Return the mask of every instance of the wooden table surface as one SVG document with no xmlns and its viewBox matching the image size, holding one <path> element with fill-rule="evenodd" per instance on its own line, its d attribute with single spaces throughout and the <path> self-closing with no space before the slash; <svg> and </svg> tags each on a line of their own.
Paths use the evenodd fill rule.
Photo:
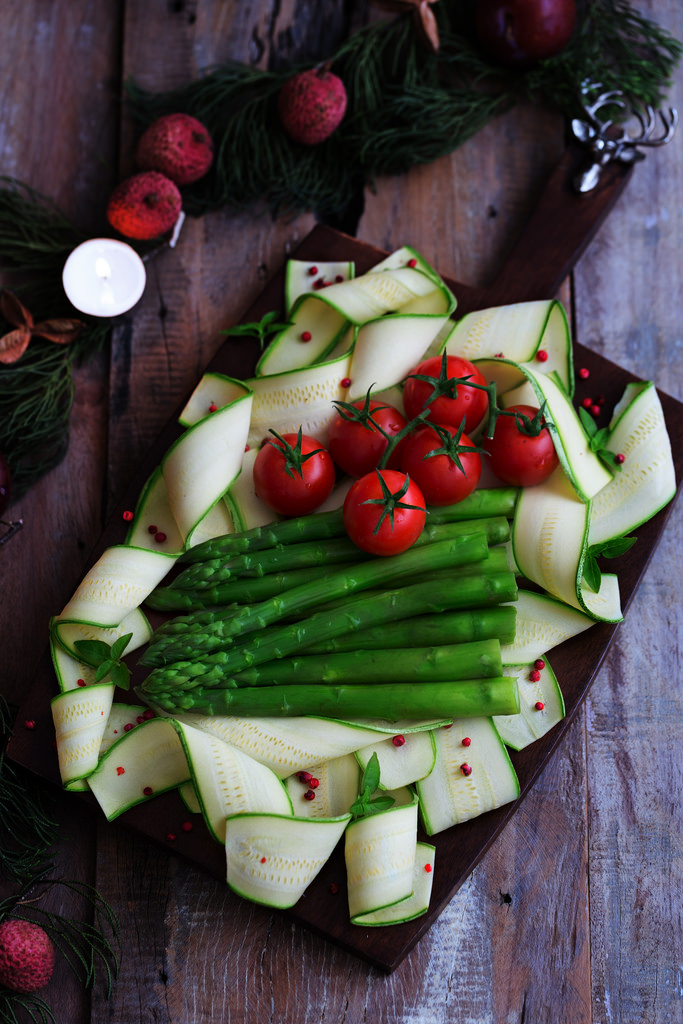
<svg viewBox="0 0 683 1024">
<path fill-rule="evenodd" d="M 431 930 L 390 977 L 265 909 L 239 902 L 224 886 L 159 847 L 84 812 L 76 798 L 53 794 L 61 829 L 58 869 L 95 885 L 119 915 L 122 932 L 121 970 L 111 998 L 83 991 L 62 964 L 44 994 L 62 1024 L 239 1022 L 461 1024 L 637 1024 L 683 1021 L 681 897 L 683 880 L 680 643 L 681 507 L 675 511 L 626 618 L 578 717 L 529 796 Z M 47 619 L 65 604 L 88 565 L 88 555 L 130 474 L 220 344 L 220 330 L 236 321 L 314 223 L 311 215 L 275 222 L 260 210 L 241 214 L 219 213 L 185 223 L 179 246 L 150 263 L 146 294 L 104 352 L 78 371 L 67 458 L 12 509 L 24 529 L 0 550 L 0 686 L 7 698 L 18 703 L 29 687 L 46 640 Z M 0 12 L 0 169 L 44 192 L 93 235 L 103 231 L 106 199 L 116 181 L 131 170 L 131 130 L 120 108 L 121 85 L 128 75 L 153 91 L 183 84 L 208 65 L 230 58 L 265 68 L 321 48 L 321 33 L 329 50 L 364 18 L 365 4 L 301 4 L 291 0 L 212 3 L 195 0 L 4 0 Z M 479 286 L 492 277 L 533 207 L 536 195 L 563 149 L 563 121 L 547 110 L 523 106 L 500 118 L 453 155 L 368 190 L 356 235 L 387 250 L 409 242 L 446 275 Z M 562 289 L 576 339 L 678 398 L 683 398 L 681 252 L 683 248 L 683 140 L 648 155 Z M 644 0 L 638 6 L 683 39 L 683 12 L 679 0 Z M 669 99 L 681 109 L 683 74 L 678 73 Z"/>
</svg>

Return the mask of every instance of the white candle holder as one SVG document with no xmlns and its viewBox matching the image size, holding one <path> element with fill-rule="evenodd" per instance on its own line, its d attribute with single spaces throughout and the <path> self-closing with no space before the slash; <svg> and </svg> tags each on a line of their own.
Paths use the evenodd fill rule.
<svg viewBox="0 0 683 1024">
<path fill-rule="evenodd" d="M 146 282 L 146 272 L 142 259 L 132 247 L 121 241 L 109 238 L 95 238 L 82 243 L 69 256 L 63 269 L 62 280 L 65 293 L 75 308 L 84 313 L 94 316 L 112 318 L 128 311 L 137 303 L 143 294 Z"/>
</svg>

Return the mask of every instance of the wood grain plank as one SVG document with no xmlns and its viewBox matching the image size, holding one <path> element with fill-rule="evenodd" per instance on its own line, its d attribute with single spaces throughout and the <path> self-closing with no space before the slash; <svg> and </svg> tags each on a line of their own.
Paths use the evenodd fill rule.
<svg viewBox="0 0 683 1024">
<path fill-rule="evenodd" d="M 118 13 L 113 5 L 98 5 L 82 0 L 66 5 L 11 1 L 0 7 L 0 109 L 0 147 L 3 173 L 16 177 L 53 200 L 79 226 L 96 225 L 93 235 L 101 229 L 104 205 L 115 171 L 118 65 Z M 103 354 L 76 371 L 69 450 L 64 461 L 11 508 L 11 517 L 23 519 L 23 529 L 2 548 L 0 619 L 3 625 L 0 689 L 9 702 L 21 702 L 47 640 L 48 618 L 67 601 L 82 574 L 91 549 L 102 528 L 101 502 L 106 424 L 106 359 Z M 67 797 L 55 793 L 49 807 L 60 826 L 58 847 L 54 850 L 54 877 L 94 883 L 94 830 L 82 821 L 80 809 Z M 52 979 L 42 995 L 60 1019 L 85 1024 L 90 1020 L 90 997 L 60 955 Z M 40 904 L 73 920 L 90 920 L 89 908 L 64 888 L 55 888 Z M 3 878 L 0 893 L 4 897 L 16 893 L 16 885 Z"/>
<path fill-rule="evenodd" d="M 680 1019 L 680 951 L 683 941 L 680 896 L 682 885 L 680 722 L 682 718 L 680 686 L 680 596 L 678 590 L 683 539 L 683 512 L 679 503 L 612 651 L 587 703 L 588 733 L 590 915 L 593 974 L 593 1018 L 596 1024 Z M 681 140 L 678 136 L 668 148 L 652 152 L 635 169 L 629 187 L 576 271 L 576 326 L 581 340 L 679 397 L 683 392 L 683 364 L 680 354 L 680 315 L 683 299 L 679 269 L 683 214 L 676 199 L 683 187 L 680 153 Z M 678 3 L 663 0 L 642 6 L 680 39 L 683 32 L 683 14 Z M 679 70 L 669 100 L 680 109 L 683 102 L 683 77 Z"/>
</svg>

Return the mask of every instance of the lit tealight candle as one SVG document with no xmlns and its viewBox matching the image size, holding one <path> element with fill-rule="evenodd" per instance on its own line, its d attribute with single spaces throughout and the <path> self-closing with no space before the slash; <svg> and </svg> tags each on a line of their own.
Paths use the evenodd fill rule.
<svg viewBox="0 0 683 1024">
<path fill-rule="evenodd" d="M 145 288 L 146 274 L 143 261 L 132 247 L 118 240 L 109 238 L 95 238 L 82 243 L 69 256 L 63 269 L 62 282 L 67 296 L 75 308 L 84 313 L 102 317 L 114 317 L 128 311 L 139 301 Z"/>
</svg>

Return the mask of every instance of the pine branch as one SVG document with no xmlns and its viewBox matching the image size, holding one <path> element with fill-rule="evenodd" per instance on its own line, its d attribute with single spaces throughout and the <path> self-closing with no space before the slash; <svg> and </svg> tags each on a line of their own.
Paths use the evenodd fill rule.
<svg viewBox="0 0 683 1024">
<path fill-rule="evenodd" d="M 58 826 L 48 813 L 42 791 L 21 778 L 13 766 L 5 758 L 5 747 L 11 735 L 12 714 L 6 699 L 0 695 L 0 870 L 5 877 L 19 883 L 25 882 L 44 866 L 49 850 L 57 838 Z"/>
</svg>

